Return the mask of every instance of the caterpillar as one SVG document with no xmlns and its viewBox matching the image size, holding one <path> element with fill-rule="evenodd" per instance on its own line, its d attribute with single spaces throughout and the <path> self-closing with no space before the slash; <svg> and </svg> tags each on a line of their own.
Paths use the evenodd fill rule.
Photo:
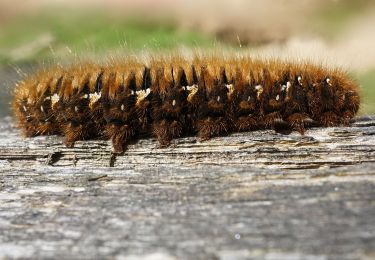
<svg viewBox="0 0 375 260">
<path fill-rule="evenodd" d="M 159 142 L 161 147 L 167 147 L 174 138 L 189 135 L 196 135 L 203 141 L 215 136 L 227 135 L 233 132 L 250 131 L 260 129 L 287 129 L 304 134 L 306 128 L 312 125 L 327 126 L 348 125 L 359 109 L 360 100 L 358 86 L 343 69 L 334 69 L 303 62 L 296 63 L 278 60 L 253 59 L 249 57 L 196 56 L 189 58 L 177 55 L 169 57 L 152 57 L 147 62 L 133 57 L 103 65 L 91 62 L 45 69 L 18 83 L 14 91 L 13 109 L 19 125 L 26 137 L 57 134 L 64 136 L 64 143 L 71 148 L 77 140 L 98 139 L 107 139 L 112 141 L 114 153 L 123 153 L 129 141 L 148 136 L 154 136 Z"/>
</svg>

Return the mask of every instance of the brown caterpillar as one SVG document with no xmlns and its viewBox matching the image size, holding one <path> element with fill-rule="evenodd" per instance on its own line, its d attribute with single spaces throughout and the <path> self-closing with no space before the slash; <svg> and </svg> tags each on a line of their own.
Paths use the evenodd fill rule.
<svg viewBox="0 0 375 260">
<path fill-rule="evenodd" d="M 146 135 L 156 137 L 162 146 L 168 146 L 173 138 L 195 134 L 203 141 L 215 136 L 224 135 L 235 132 L 269 128 L 295 130 L 304 135 L 305 128 L 313 122 L 322 126 L 348 125 L 358 110 L 360 101 L 358 87 L 343 70 L 330 69 L 306 63 L 291 63 L 278 60 L 261 61 L 245 57 L 227 58 L 217 56 L 185 58 L 178 56 L 168 58 L 152 58 L 146 63 L 133 58 L 103 66 L 92 63 L 76 65 L 65 68 L 57 68 L 40 72 L 17 85 L 13 105 L 14 111 L 25 136 L 48 135 L 55 134 L 64 135 L 66 146 L 73 146 L 75 141 L 97 138 L 111 139 L 115 153 L 122 153 L 129 141 Z"/>
</svg>

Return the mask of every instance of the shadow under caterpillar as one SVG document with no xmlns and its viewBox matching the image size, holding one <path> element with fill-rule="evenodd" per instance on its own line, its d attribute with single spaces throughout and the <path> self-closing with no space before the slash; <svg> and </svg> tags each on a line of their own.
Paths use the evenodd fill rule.
<svg viewBox="0 0 375 260">
<path fill-rule="evenodd" d="M 226 58 L 218 56 L 186 58 L 177 55 L 169 58 L 152 58 L 147 63 L 132 58 L 102 66 L 98 64 L 89 63 L 44 70 L 19 83 L 15 89 L 13 107 L 20 127 L 26 136 L 59 134 L 65 136 L 65 144 L 72 147 L 77 140 L 96 139 L 112 139 L 114 153 L 122 153 L 129 141 L 147 135 L 156 137 L 161 146 L 168 146 L 173 138 L 189 135 L 196 135 L 203 141 L 215 136 L 226 135 L 232 132 L 248 131 L 258 129 L 295 130 L 304 135 L 305 128 L 313 122 L 321 126 L 348 125 L 359 109 L 360 100 L 357 85 L 343 70 L 326 68 L 308 63 L 294 63 L 277 60 L 257 60 L 246 57 Z"/>
</svg>

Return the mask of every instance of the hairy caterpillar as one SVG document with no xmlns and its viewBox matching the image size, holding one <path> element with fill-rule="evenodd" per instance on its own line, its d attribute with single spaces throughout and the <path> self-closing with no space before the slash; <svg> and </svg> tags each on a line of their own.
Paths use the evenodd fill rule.
<svg viewBox="0 0 375 260">
<path fill-rule="evenodd" d="M 169 58 L 152 58 L 147 62 L 142 62 L 135 58 L 128 58 L 121 62 L 116 62 L 103 66 L 91 63 L 56 68 L 39 72 L 16 86 L 13 107 L 19 124 L 26 136 L 58 134 L 65 136 L 65 144 L 72 147 L 75 141 L 96 138 L 112 139 L 114 152 L 122 154 L 128 141 L 147 135 L 156 137 L 161 146 L 168 146 L 173 138 L 196 133 L 201 140 L 206 140 L 214 136 L 224 135 L 234 132 L 268 128 L 275 129 L 282 128 L 299 131 L 303 135 L 306 129 L 313 121 L 322 126 L 347 125 L 358 110 L 360 101 L 358 87 L 343 70 L 330 69 L 306 63 L 294 63 L 277 60 L 262 61 L 246 57 L 228 58 L 216 56 L 204 57 L 196 56 L 189 59 L 177 55 Z"/>
</svg>

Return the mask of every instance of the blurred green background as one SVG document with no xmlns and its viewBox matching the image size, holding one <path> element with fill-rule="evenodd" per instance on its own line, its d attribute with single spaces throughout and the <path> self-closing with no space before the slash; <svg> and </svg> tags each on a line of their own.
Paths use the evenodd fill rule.
<svg viewBox="0 0 375 260">
<path fill-rule="evenodd" d="M 30 73 L 45 63 L 74 60 L 78 57 L 93 57 L 98 60 L 121 53 L 141 55 L 146 52 L 156 53 L 161 52 L 189 50 L 221 50 L 238 53 L 247 53 L 263 57 L 277 57 L 291 59 L 306 59 L 325 64 L 339 66 L 349 70 L 361 85 L 362 95 L 361 114 L 375 114 L 375 55 L 373 49 L 375 45 L 375 1 L 369 0 L 320 0 L 290 1 L 254 0 L 249 1 L 241 0 L 226 1 L 220 0 L 205 0 L 197 1 L 177 0 L 103 1 L 67 0 L 52 4 L 48 1 L 39 0 L 19 1 L 1 0 L 0 8 L 0 116 L 10 114 L 9 103 L 14 83 L 26 73 Z"/>
</svg>

